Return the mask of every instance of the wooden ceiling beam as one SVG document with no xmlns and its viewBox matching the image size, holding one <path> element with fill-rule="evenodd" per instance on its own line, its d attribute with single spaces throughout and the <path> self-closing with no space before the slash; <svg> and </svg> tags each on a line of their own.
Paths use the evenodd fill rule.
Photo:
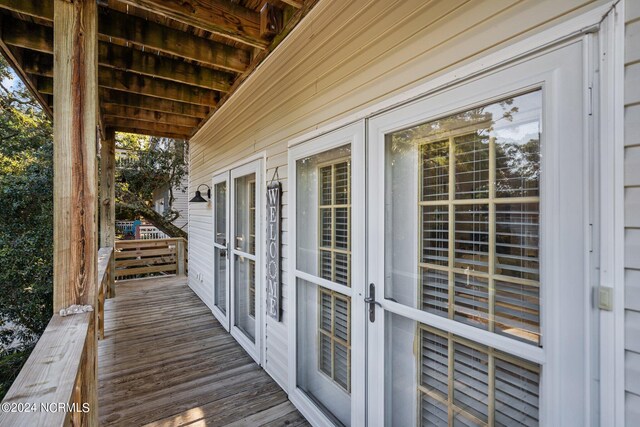
<svg viewBox="0 0 640 427">
<path fill-rule="evenodd" d="M 120 2 L 137 7 L 176 21 L 198 28 L 253 47 L 263 49 L 268 46 L 268 41 L 260 37 L 260 18 L 259 13 L 239 5 L 223 0 L 183 0 L 179 1 L 171 0 L 120 0 Z"/>
<path fill-rule="evenodd" d="M 146 77 L 108 69 L 101 69 L 98 75 L 98 82 L 100 87 L 115 90 L 144 95 L 151 97 L 210 107 L 214 107 L 218 96 L 216 92 L 202 89 L 196 89 L 188 86 L 170 82 L 164 82 L 159 80 Z M 44 94 L 53 94 L 53 78 L 44 76 L 37 76 L 29 73 L 30 78 L 37 83 L 37 89 Z"/>
<path fill-rule="evenodd" d="M 158 130 L 152 131 L 144 129 L 139 129 L 127 127 L 120 127 L 113 130 L 120 132 L 137 134 L 158 137 L 176 139 L 183 140 L 187 140 L 191 137 L 188 135 L 184 135 L 176 134 L 169 132 L 163 132 Z"/>
<path fill-rule="evenodd" d="M 98 83 L 100 87 L 117 90 L 141 94 L 149 96 L 192 104 L 202 105 L 211 107 L 215 106 L 219 97 L 218 93 L 214 91 L 162 80 L 111 69 L 102 68 L 99 72 L 98 77 Z"/>
<path fill-rule="evenodd" d="M 142 46 L 147 50 L 162 52 L 225 70 L 240 73 L 248 68 L 251 55 L 249 51 L 218 43 L 199 37 L 130 15 L 125 14 L 112 10 L 102 10 L 99 21 L 99 31 L 101 35 Z"/>
<path fill-rule="evenodd" d="M 110 44 L 103 42 L 99 42 L 99 62 L 101 67 L 107 67 L 157 78 L 205 89 L 227 92 L 230 87 L 231 75 L 211 69 L 190 64 L 177 60 L 143 52 L 133 49 Z M 26 72 L 53 77 L 53 55 L 47 51 L 49 45 L 33 38 L 26 38 L 8 35 L 7 43 L 17 48 L 22 49 L 23 63 Z"/>
<path fill-rule="evenodd" d="M 280 0 L 280 1 L 296 8 L 297 9 L 301 9 L 303 6 L 304 5 L 304 1 L 302 0 Z"/>
<path fill-rule="evenodd" d="M 47 116 L 52 119 L 53 117 L 53 110 L 48 96 L 40 93 L 37 89 L 37 83 L 31 80 L 28 74 L 24 72 L 22 65 L 22 61 L 19 54 L 18 54 L 9 46 L 3 41 L 1 35 L 3 31 L 2 27 L 2 23 L 0 20 L 0 51 L 14 71 L 16 72 L 27 88 L 38 102 Z"/>
<path fill-rule="evenodd" d="M 115 117 L 123 119 L 129 119 L 154 123 L 158 123 L 177 126 L 184 126 L 192 128 L 198 125 L 200 121 L 198 118 L 149 110 L 138 108 L 106 103 L 102 105 L 102 110 L 105 117 Z"/>
<path fill-rule="evenodd" d="M 129 118 L 123 118 L 105 115 L 105 123 L 107 127 L 113 127 L 116 129 L 124 127 L 130 128 L 141 129 L 152 131 L 157 131 L 165 133 L 171 133 L 177 135 L 183 135 L 183 138 L 189 136 L 192 129 L 192 127 L 178 126 L 172 124 L 156 123 L 136 120 Z"/>
<path fill-rule="evenodd" d="M 112 104 L 137 108 L 165 113 L 175 114 L 202 119 L 208 115 L 210 108 L 204 106 L 173 101 L 127 92 L 110 90 L 102 88 L 99 93 L 102 104 Z"/>
<path fill-rule="evenodd" d="M 115 68 L 119 70 L 128 71 L 207 89 L 223 92 L 228 92 L 235 75 L 188 63 L 183 61 L 157 55 L 152 53 L 142 52 L 136 49 L 119 46 L 103 42 L 99 42 L 99 61 L 101 66 Z"/>
<path fill-rule="evenodd" d="M 172 125 L 160 124 L 156 124 L 147 122 L 124 119 L 105 117 L 105 123 L 107 127 L 111 127 L 116 131 L 132 133 L 137 133 L 147 135 L 180 139 L 188 139 L 190 134 L 191 128 L 181 127 L 177 127 Z"/>
<path fill-rule="evenodd" d="M 132 43 L 151 51 L 161 52 L 197 62 L 223 70 L 238 73 L 244 72 L 250 64 L 251 54 L 249 50 L 241 49 L 216 42 L 130 15 L 106 8 L 100 8 L 99 19 L 99 34 L 103 40 L 115 39 L 123 43 Z M 53 18 L 53 0 L 32 1 L 16 0 L 0 0 L 0 9 L 6 9 L 51 22 Z M 26 43 L 34 43 L 24 39 L 24 35 L 34 38 L 34 34 L 28 31 L 32 25 L 37 32 L 35 36 L 42 45 L 30 45 L 32 50 L 44 51 L 53 43 L 52 30 L 46 31 L 46 27 L 35 28 L 35 23 L 28 26 L 26 22 L 5 17 L 12 30 L 5 35 Z"/>
</svg>

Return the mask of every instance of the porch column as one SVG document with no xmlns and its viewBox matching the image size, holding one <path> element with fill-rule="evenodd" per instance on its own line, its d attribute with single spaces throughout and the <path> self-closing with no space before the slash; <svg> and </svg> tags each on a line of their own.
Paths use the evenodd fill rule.
<svg viewBox="0 0 640 427">
<path fill-rule="evenodd" d="M 81 368 L 81 399 L 90 405 L 90 412 L 83 415 L 81 425 L 97 425 L 97 324 L 95 316 L 97 312 L 97 250 L 98 246 L 97 223 L 97 156 L 96 150 L 97 128 L 97 6 L 95 0 L 54 0 L 54 236 L 54 312 L 73 304 L 91 304 L 94 308 L 94 314 L 87 338 L 85 356 Z"/>
<path fill-rule="evenodd" d="M 115 131 L 111 128 L 106 128 L 104 138 L 101 142 L 100 163 L 100 247 L 111 247 L 115 249 Z M 115 296 L 115 287 L 113 281 L 115 277 L 115 264 L 112 262 L 109 267 L 111 272 L 106 295 L 109 299 Z"/>
</svg>

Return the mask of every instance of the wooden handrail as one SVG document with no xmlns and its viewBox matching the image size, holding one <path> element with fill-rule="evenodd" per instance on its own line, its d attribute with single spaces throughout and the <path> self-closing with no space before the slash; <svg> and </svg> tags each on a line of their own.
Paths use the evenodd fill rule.
<svg viewBox="0 0 640 427">
<path fill-rule="evenodd" d="M 93 365 L 87 362 L 95 357 L 88 337 L 94 337 L 92 330 L 97 319 L 99 339 L 104 337 L 104 296 L 113 296 L 114 268 L 114 249 L 110 247 L 98 250 L 98 306 L 93 309 L 98 313 L 88 312 L 63 316 L 54 314 L 27 361 L 4 398 L 0 418 L 0 425 L 50 426 L 87 425 L 90 411 L 98 411 L 88 406 L 88 392 L 92 381 L 96 381 L 95 372 L 90 372 Z"/>
<path fill-rule="evenodd" d="M 57 314 L 53 316 L 30 356 L 3 400 L 3 409 L 0 413 L 0 426 L 51 426 L 82 425 L 81 419 L 87 417 L 88 412 L 97 410 L 86 405 L 82 393 L 86 388 L 84 382 L 89 380 L 82 375 L 83 360 L 87 357 L 87 338 L 90 330 L 93 326 L 93 313 L 89 312 L 63 317 Z"/>
<path fill-rule="evenodd" d="M 187 255 L 186 248 L 186 240 L 182 238 L 167 238 L 163 239 L 135 240 L 120 240 L 116 242 L 115 259 L 115 275 L 117 280 L 143 277 L 153 274 L 171 274 L 182 275 L 186 274 Z"/>
</svg>

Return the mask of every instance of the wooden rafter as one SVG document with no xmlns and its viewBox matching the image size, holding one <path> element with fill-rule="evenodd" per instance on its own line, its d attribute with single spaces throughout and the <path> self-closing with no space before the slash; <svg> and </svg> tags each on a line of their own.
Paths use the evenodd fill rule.
<svg viewBox="0 0 640 427">
<path fill-rule="evenodd" d="M 105 116 L 105 123 L 107 127 L 112 127 L 117 130 L 123 128 L 133 128 L 150 132 L 171 133 L 177 135 L 182 135 L 182 138 L 187 138 L 191 132 L 191 127 L 180 126 L 163 124 L 164 123 L 155 123 L 146 121 L 134 120 L 127 118 L 123 119 L 117 117 Z"/>
<path fill-rule="evenodd" d="M 106 43 L 99 42 L 99 63 L 102 68 L 106 67 L 184 84 L 206 89 L 210 89 L 222 92 L 226 92 L 230 89 L 231 75 L 208 68 L 196 66 L 185 62 L 140 51 L 136 49 L 123 47 Z M 9 41 L 14 49 L 21 49 L 22 67 L 28 73 L 53 77 L 53 54 L 29 50 L 29 45 L 34 43 L 16 43 L 15 37 L 9 37 Z"/>
<path fill-rule="evenodd" d="M 178 2 L 171 0 L 119 0 L 122 2 L 154 13 L 210 32 L 250 46 L 265 49 L 268 45 L 268 41 L 260 37 L 260 17 L 257 12 L 224 0 L 182 0 Z"/>
<path fill-rule="evenodd" d="M 111 69 L 101 69 L 99 73 L 99 86 L 105 88 L 143 94 L 149 96 L 187 103 L 208 106 L 215 106 L 217 101 L 218 95 L 216 91 L 193 87 L 179 83 L 171 82 L 159 79 L 155 79 L 140 75 L 133 74 Z"/>
<path fill-rule="evenodd" d="M 199 37 L 130 15 L 113 10 L 101 8 L 99 16 L 99 33 L 102 39 L 119 41 L 124 44 L 132 43 L 147 50 L 161 52 L 198 62 L 224 70 L 239 73 L 245 72 L 250 62 L 250 51 L 236 48 Z M 31 50 L 46 51 L 51 50 L 47 45 L 53 43 L 51 30 L 46 31 L 46 27 L 34 25 L 30 26 L 26 22 L 18 20 L 10 20 L 11 30 L 4 35 L 25 43 L 31 43 Z M 6 9 L 46 21 L 52 22 L 53 16 L 52 0 L 43 0 L 39 2 L 12 0 L 0 0 L 0 9 Z M 24 41 L 24 37 L 37 39 L 41 44 L 35 45 L 29 41 Z"/>
<path fill-rule="evenodd" d="M 106 126 L 152 135 L 183 138 L 196 132 L 216 110 L 246 79 L 319 0 L 276 0 L 267 2 L 222 0 L 110 0 L 98 2 L 97 13 L 98 29 L 97 33 L 98 81 L 100 97 L 98 124 L 103 134 Z M 52 114 L 54 85 L 53 49 L 54 0 L 0 0 L 0 31 L 0 50 L 48 113 Z"/>
<path fill-rule="evenodd" d="M 196 127 L 200 121 L 198 118 L 175 114 L 161 112 L 126 106 L 121 106 L 114 104 L 103 104 L 102 110 L 105 117 L 116 117 L 122 119 L 127 119 L 179 126 Z"/>
<path fill-rule="evenodd" d="M 137 128 L 129 126 L 114 126 L 114 130 L 121 132 L 138 134 L 143 135 L 149 135 L 159 137 L 169 138 L 176 139 L 188 139 L 189 135 L 178 134 L 173 132 L 170 130 L 166 131 L 156 128 L 155 129 Z"/>
<path fill-rule="evenodd" d="M 160 112 L 182 115 L 191 117 L 202 118 L 207 117 L 210 108 L 204 106 L 179 102 L 163 99 L 155 98 L 143 95 L 114 90 L 100 89 L 100 97 L 103 104 L 112 104 L 131 107 Z"/>
<path fill-rule="evenodd" d="M 215 106 L 217 99 L 217 93 L 213 91 L 197 88 L 175 83 L 162 81 L 158 79 L 154 79 L 144 76 L 136 75 L 115 70 L 103 69 L 98 74 L 98 80 L 99 86 L 103 88 L 141 94 L 151 97 L 211 107 Z M 36 82 L 36 86 L 39 91 L 44 94 L 53 94 L 53 78 L 49 77 L 29 75 L 32 81 Z"/>
<path fill-rule="evenodd" d="M 52 101 L 49 100 L 47 95 L 40 93 L 37 89 L 37 85 L 29 79 L 27 73 L 21 68 L 21 58 L 16 57 L 15 53 L 10 48 L 0 37 L 0 50 L 11 66 L 21 78 L 27 88 L 38 101 L 49 118 L 53 118 Z M 2 33 L 1 23 L 0 25 L 0 33 Z"/>
<path fill-rule="evenodd" d="M 118 40 L 124 43 L 132 43 L 142 47 L 146 50 L 163 52 L 224 70 L 240 73 L 247 69 L 250 61 L 250 51 L 218 43 L 158 24 L 112 10 L 104 10 L 100 15 L 99 30 L 102 36 Z"/>
</svg>

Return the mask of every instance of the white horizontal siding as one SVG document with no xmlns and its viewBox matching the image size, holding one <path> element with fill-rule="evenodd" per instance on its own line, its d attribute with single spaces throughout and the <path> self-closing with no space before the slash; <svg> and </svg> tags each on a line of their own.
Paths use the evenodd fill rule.
<svg viewBox="0 0 640 427">
<path fill-rule="evenodd" d="M 624 174 L 625 194 L 625 343 L 625 363 L 626 417 L 625 422 L 627 426 L 640 426 L 640 0 L 626 1 L 625 56 L 625 166 Z"/>
<path fill-rule="evenodd" d="M 270 180 L 276 167 L 283 184 L 283 295 L 283 321 L 279 323 L 267 319 L 265 367 L 282 384 L 287 384 L 288 313 L 295 303 L 286 299 L 287 278 L 289 239 L 289 217 L 294 211 L 288 206 L 287 143 L 294 138 L 420 84 L 436 76 L 580 13 L 603 2 L 584 0 L 526 0 L 515 2 L 508 0 L 476 2 L 464 0 L 433 1 L 415 0 L 321 0 L 305 20 L 269 57 L 190 141 L 190 197 L 198 184 L 211 182 L 213 174 L 258 153 L 264 153 L 267 167 L 266 182 Z M 190 273 L 204 273 L 206 285 L 198 284 L 190 276 L 190 284 L 205 294 L 212 284 L 211 256 L 211 228 L 211 206 L 192 207 L 189 220 L 190 248 Z"/>
</svg>

